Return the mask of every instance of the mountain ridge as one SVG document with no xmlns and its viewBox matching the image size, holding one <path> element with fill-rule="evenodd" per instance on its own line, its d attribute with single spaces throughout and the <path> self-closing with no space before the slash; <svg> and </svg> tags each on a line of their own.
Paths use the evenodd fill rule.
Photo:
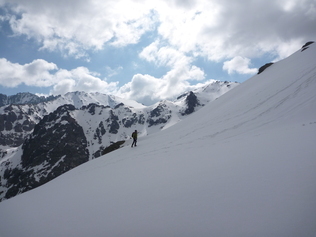
<svg viewBox="0 0 316 237">
<path fill-rule="evenodd" d="M 16 104 L 12 104 L 0 107 L 0 181 L 1 185 L 0 192 L 0 199 L 6 199 L 39 186 L 57 177 L 63 173 L 83 163 L 101 156 L 105 148 L 118 141 L 128 140 L 133 130 L 138 129 L 140 137 L 157 132 L 173 125 L 222 94 L 235 87 L 238 83 L 216 81 L 205 87 L 186 93 L 174 101 L 161 101 L 151 106 L 145 106 L 133 101 L 109 95 L 98 93 L 72 92 L 68 93 L 63 96 L 51 97 L 51 99 L 33 105 L 34 97 L 29 93 L 18 95 L 21 105 L 16 97 L 14 100 Z M 70 136 L 75 132 L 77 137 Z"/>
</svg>

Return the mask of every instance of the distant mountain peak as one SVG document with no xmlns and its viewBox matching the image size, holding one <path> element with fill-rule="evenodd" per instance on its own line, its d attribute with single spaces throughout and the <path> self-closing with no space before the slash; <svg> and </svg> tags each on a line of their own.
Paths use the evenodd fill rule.
<svg viewBox="0 0 316 237">
<path fill-rule="evenodd" d="M 15 94 L 17 95 L 12 95 L 8 96 L 3 94 L 0 94 L 0 107 L 11 104 L 21 104 L 19 105 L 28 104 L 36 104 L 53 100 L 57 98 L 59 96 L 52 96 L 46 97 L 42 96 L 38 96 L 34 94 L 27 92 L 24 92 L 20 93 Z"/>
</svg>

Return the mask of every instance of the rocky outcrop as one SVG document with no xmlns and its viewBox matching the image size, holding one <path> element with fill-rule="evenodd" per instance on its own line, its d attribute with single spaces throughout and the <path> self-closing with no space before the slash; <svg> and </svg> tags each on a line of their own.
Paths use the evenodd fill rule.
<svg viewBox="0 0 316 237">
<path fill-rule="evenodd" d="M 314 41 L 310 41 L 306 43 L 302 46 L 301 52 L 302 52 L 307 49 L 310 47 L 308 47 L 309 45 L 314 43 Z"/>
<path fill-rule="evenodd" d="M 259 74 L 263 72 L 265 70 L 272 65 L 274 64 L 271 62 L 269 63 L 267 63 L 261 67 L 259 69 L 257 74 Z"/>
<path fill-rule="evenodd" d="M 102 155 L 104 155 L 120 148 L 125 142 L 126 141 L 120 141 L 113 143 L 109 146 L 105 148 L 102 152 Z"/>
<path fill-rule="evenodd" d="M 157 125 L 162 125 L 166 124 L 171 117 L 171 112 L 172 112 L 165 103 L 162 102 L 155 108 L 151 111 L 147 120 L 148 125 L 149 127 Z"/>
<path fill-rule="evenodd" d="M 201 105 L 196 95 L 191 91 L 190 91 L 188 95 L 186 97 L 185 101 L 186 107 L 183 112 L 180 113 L 183 115 L 188 115 L 194 112 L 196 107 L 200 106 Z"/>
<path fill-rule="evenodd" d="M 76 109 L 71 105 L 66 105 L 60 107 L 53 113 L 46 116 L 36 125 L 32 134 L 28 139 L 26 139 L 22 146 L 23 152 L 21 159 L 21 166 L 11 169 L 7 169 L 4 173 L 3 179 L 6 179 L 6 187 L 8 188 L 4 197 L 6 199 L 14 196 L 17 194 L 30 190 L 48 182 L 53 179 L 77 166 L 89 160 L 89 154 L 87 148 L 87 141 L 82 128 L 70 114 L 69 111 Z"/>
<path fill-rule="evenodd" d="M 109 127 L 109 132 L 113 134 L 117 134 L 118 132 L 119 127 L 120 129 L 119 121 L 118 123 L 119 119 L 118 116 L 112 111 L 114 110 L 110 110 L 109 112 L 109 116 L 107 120 L 106 121 L 108 129 Z"/>
<path fill-rule="evenodd" d="M 38 108 L 33 105 L 27 105 L 23 106 L 19 105 L 10 105 L 1 109 L 4 111 L 0 115 L 0 145 L 5 146 L 16 147 L 22 144 L 27 136 L 31 133 L 35 125 L 40 121 L 41 117 L 37 115 Z"/>
</svg>

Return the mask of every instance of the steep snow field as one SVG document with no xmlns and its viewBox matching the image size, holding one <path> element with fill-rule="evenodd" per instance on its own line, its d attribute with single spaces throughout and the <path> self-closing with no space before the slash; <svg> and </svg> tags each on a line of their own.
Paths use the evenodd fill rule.
<svg viewBox="0 0 316 237">
<path fill-rule="evenodd" d="M 307 50 L 297 52 L 288 58 L 274 64 L 259 75 L 253 77 L 177 124 L 156 134 L 140 138 L 138 147 L 134 148 L 127 146 L 76 168 L 38 188 L 0 203 L 0 237 L 87 237 L 122 236 L 130 237 L 167 236 L 232 237 L 299 237 L 316 237 L 316 113 L 316 45 L 312 44 Z"/>
</svg>

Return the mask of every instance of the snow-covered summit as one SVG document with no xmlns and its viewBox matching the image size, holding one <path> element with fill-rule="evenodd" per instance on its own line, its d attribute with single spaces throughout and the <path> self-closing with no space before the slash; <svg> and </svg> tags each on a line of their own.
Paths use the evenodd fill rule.
<svg viewBox="0 0 316 237">
<path fill-rule="evenodd" d="M 76 91 L 78 92 L 70 92 L 61 97 L 60 99 L 64 100 L 63 104 L 70 103 L 68 104 L 73 104 L 76 108 L 80 108 L 85 105 L 90 105 L 88 104 L 94 103 L 100 105 L 108 106 L 112 108 L 113 108 L 119 104 L 122 103 L 127 106 L 135 108 L 144 108 L 145 106 L 135 101 L 122 98 L 112 95 L 103 94 L 98 92 L 92 93 L 80 92 Z"/>
<path fill-rule="evenodd" d="M 39 96 L 32 94 L 28 92 L 22 92 L 24 93 L 19 93 L 15 95 L 8 96 L 3 94 L 0 94 L 0 107 L 12 104 L 16 105 L 27 104 L 37 104 L 39 103 L 48 101 L 53 100 L 57 97 L 53 96 L 46 97 L 42 96 Z"/>
</svg>

